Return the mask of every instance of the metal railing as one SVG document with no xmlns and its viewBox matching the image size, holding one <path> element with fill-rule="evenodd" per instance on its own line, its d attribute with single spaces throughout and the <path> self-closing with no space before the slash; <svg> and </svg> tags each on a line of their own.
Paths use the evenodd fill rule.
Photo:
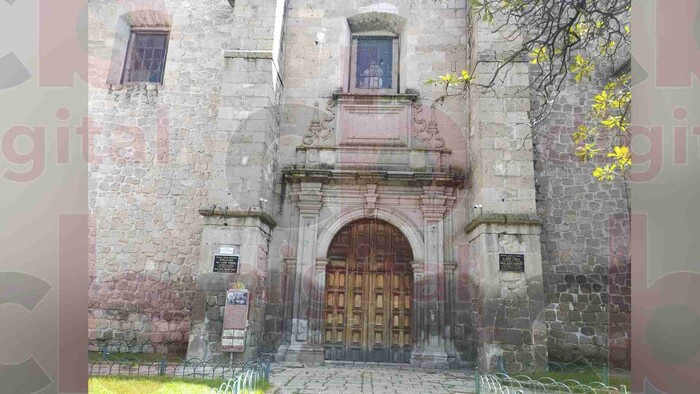
<svg viewBox="0 0 700 394">
<path fill-rule="evenodd" d="M 230 379 L 225 383 L 224 383 L 217 389 L 211 389 L 211 394 L 252 394 L 258 389 L 260 389 L 263 384 L 269 380 L 270 366 L 269 362 L 254 362 L 245 369 L 235 378 Z"/>
<path fill-rule="evenodd" d="M 89 349 L 88 372 L 90 376 L 107 376 L 111 375 L 134 376 L 168 376 L 176 378 L 221 379 L 236 379 L 247 374 L 252 370 L 263 369 L 265 379 L 269 376 L 269 362 L 264 360 L 256 360 L 245 362 L 236 362 L 217 360 L 206 361 L 196 358 L 187 358 L 176 355 L 160 354 L 154 353 L 152 345 L 148 344 L 138 344 L 110 343 L 109 344 L 93 345 Z"/>
<path fill-rule="evenodd" d="M 484 374 L 480 374 L 477 368 L 475 384 L 476 388 L 476 393 L 515 394 L 555 393 L 610 394 L 628 394 L 627 387 L 623 385 L 616 387 L 603 382 L 595 382 L 583 383 L 573 379 L 568 379 L 559 381 L 549 377 L 533 378 L 526 375 L 522 375 L 510 376 L 504 373 Z"/>
</svg>

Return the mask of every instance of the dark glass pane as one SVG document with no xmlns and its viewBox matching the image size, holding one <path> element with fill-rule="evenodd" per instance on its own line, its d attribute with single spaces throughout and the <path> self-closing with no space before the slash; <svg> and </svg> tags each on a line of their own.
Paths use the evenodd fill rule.
<svg viewBox="0 0 700 394">
<path fill-rule="evenodd" d="M 127 75 L 127 82 L 161 82 L 163 69 L 164 69 L 165 57 L 168 36 L 166 34 L 152 33 L 136 33 L 132 42 L 131 59 Z"/>
<path fill-rule="evenodd" d="M 392 87 L 392 64 L 393 38 L 374 38 L 359 38 L 357 42 L 357 52 L 356 87 L 364 89 L 387 89 Z"/>
</svg>

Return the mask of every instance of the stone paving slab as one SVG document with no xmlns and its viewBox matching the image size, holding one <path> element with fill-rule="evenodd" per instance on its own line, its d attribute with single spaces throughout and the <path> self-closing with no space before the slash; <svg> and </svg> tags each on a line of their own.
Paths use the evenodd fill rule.
<svg viewBox="0 0 700 394">
<path fill-rule="evenodd" d="M 278 393 L 285 394 L 349 394 L 353 393 L 372 394 L 416 394 L 431 393 L 440 394 L 475 393 L 474 372 L 463 370 L 447 370 L 443 371 L 414 368 L 404 364 L 382 364 L 374 363 L 352 364 L 329 364 L 319 367 L 292 367 L 279 363 L 273 363 L 271 371 L 270 382 L 278 388 Z"/>
</svg>

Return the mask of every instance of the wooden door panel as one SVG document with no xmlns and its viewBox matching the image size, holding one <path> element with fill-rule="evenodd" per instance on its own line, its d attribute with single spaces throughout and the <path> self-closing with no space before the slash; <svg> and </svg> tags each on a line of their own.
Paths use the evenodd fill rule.
<svg viewBox="0 0 700 394">
<path fill-rule="evenodd" d="M 411 338 L 410 300 L 412 288 L 412 274 L 410 270 L 411 252 L 410 245 L 399 230 L 387 223 L 375 220 L 361 220 L 341 229 L 334 239 L 329 250 L 331 261 L 327 268 L 324 345 L 327 359 L 338 360 L 392 362 L 409 362 L 412 347 Z"/>
</svg>

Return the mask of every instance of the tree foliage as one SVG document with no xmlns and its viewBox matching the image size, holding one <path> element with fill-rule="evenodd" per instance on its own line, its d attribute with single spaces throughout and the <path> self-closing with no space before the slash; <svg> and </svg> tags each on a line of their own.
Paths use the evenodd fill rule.
<svg viewBox="0 0 700 394">
<path fill-rule="evenodd" d="M 536 102 L 528 116 L 532 129 L 549 116 L 552 106 L 568 80 L 578 83 L 593 80 L 597 68 L 609 74 L 609 80 L 598 93 L 590 110 L 590 120 L 573 132 L 572 137 L 577 146 L 575 155 L 582 161 L 595 161 L 597 165 L 592 175 L 602 181 L 610 181 L 619 176 L 627 176 L 631 161 L 629 150 L 629 127 L 631 96 L 629 75 L 612 76 L 611 70 L 628 59 L 630 48 L 629 12 L 632 0 L 470 0 L 473 19 L 487 25 L 493 33 L 510 44 L 507 51 L 494 51 L 491 58 L 475 61 L 471 70 L 464 70 L 459 74 L 447 74 L 426 82 L 444 86 L 444 94 L 437 101 L 444 101 L 447 97 L 466 95 L 471 88 L 494 89 L 505 81 L 515 64 L 528 62 L 530 68 L 528 87 Z M 475 78 L 485 63 L 489 63 L 488 74 Z"/>
</svg>

